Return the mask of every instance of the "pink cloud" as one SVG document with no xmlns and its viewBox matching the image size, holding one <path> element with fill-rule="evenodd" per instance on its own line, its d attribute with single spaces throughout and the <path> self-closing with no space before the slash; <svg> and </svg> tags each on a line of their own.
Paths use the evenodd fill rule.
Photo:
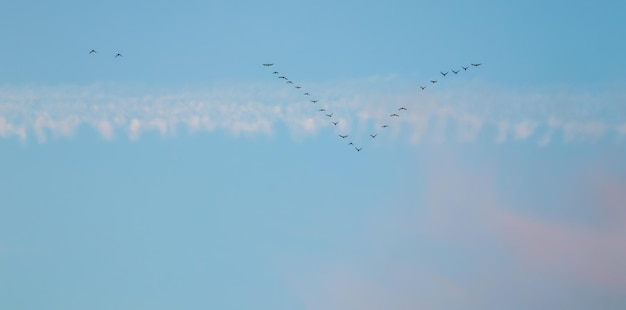
<svg viewBox="0 0 626 310">
<path fill-rule="evenodd" d="M 590 201 L 594 204 L 584 206 L 600 214 L 601 222 L 592 224 L 578 224 L 528 213 L 524 214 L 514 211 L 510 203 L 500 194 L 488 168 L 484 167 L 469 168 L 456 164 L 453 159 L 447 157 L 445 167 L 435 174 L 427 191 L 426 205 L 429 211 L 431 232 L 436 237 L 463 243 L 475 243 L 479 240 L 494 240 L 506 251 L 521 262 L 523 268 L 555 277 L 576 279 L 581 283 L 586 283 L 613 291 L 626 291 L 626 226 L 626 182 L 616 180 L 605 174 L 597 174 L 592 178 L 588 177 L 586 172 L 579 168 L 578 177 L 581 181 L 579 187 L 572 187 L 570 193 L 574 200 Z M 563 197 L 558 203 L 567 204 L 569 198 Z M 536 210 L 536 206 L 528 206 L 528 210 Z M 537 201 L 539 205 L 545 202 Z"/>
<path fill-rule="evenodd" d="M 469 160 L 457 150 L 443 146 L 443 151 L 420 157 L 419 175 L 427 182 L 408 185 L 399 194 L 412 199 L 404 201 L 389 199 L 387 205 L 369 214 L 370 225 L 357 237 L 346 240 L 331 240 L 338 250 L 329 257 L 291 257 L 288 262 L 293 264 L 291 281 L 309 309 L 498 309 L 512 304 L 524 308 L 588 308 L 604 296 L 619 297 L 626 289 L 626 220 L 626 180 L 611 177 L 612 168 L 591 175 L 584 167 L 576 166 L 574 174 L 563 177 L 577 180 L 563 185 L 572 197 L 560 197 L 555 200 L 539 198 L 521 199 L 527 192 L 514 187 L 512 195 L 506 196 L 497 178 L 500 167 L 488 158 Z M 567 205 L 571 200 L 582 201 L 583 207 L 597 212 L 599 220 L 576 224 L 565 216 L 546 217 L 539 210 L 547 203 Z M 603 165 L 613 165 L 621 161 L 617 159 L 602 161 Z M 520 201 L 529 201 L 538 205 L 519 206 Z M 415 189 L 415 196 L 406 196 L 405 190 Z M 304 265 L 312 272 L 303 272 L 299 268 Z M 587 292 L 585 296 L 575 295 L 580 290 Z M 598 161 L 595 157 L 585 163 Z M 351 252 L 356 247 L 358 254 Z"/>
<path fill-rule="evenodd" d="M 607 229 L 603 229 L 570 225 L 534 217 L 524 216 L 501 210 L 491 210 L 489 215 L 504 246 L 529 266 L 540 271 L 552 273 L 556 276 L 574 277 L 583 282 L 591 282 L 609 289 L 626 290 L 626 230 L 612 227 Z"/>
</svg>

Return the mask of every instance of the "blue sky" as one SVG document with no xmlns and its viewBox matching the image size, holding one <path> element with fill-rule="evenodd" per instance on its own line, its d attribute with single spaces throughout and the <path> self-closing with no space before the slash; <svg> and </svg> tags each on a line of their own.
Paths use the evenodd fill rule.
<svg viewBox="0 0 626 310">
<path fill-rule="evenodd" d="M 84 2 L 6 1 L 0 4 L 0 293 L 1 309 L 459 309 L 590 309 L 620 309 L 626 306 L 626 193 L 626 116 L 625 67 L 626 5 L 620 2 L 528 1 L 513 4 L 494 1 L 407 2 L 353 1 L 134 1 Z M 272 74 L 274 70 L 294 81 L 292 85 Z M 348 142 L 364 149 L 358 153 Z"/>
</svg>

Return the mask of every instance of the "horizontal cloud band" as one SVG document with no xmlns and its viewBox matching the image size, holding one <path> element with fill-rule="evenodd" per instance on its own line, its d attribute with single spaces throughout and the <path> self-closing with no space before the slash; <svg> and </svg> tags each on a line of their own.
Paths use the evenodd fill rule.
<svg viewBox="0 0 626 310">
<path fill-rule="evenodd" d="M 492 140 L 500 144 L 511 139 L 533 141 L 540 145 L 547 145 L 559 134 L 565 142 L 595 140 L 609 136 L 626 137 L 626 111 L 619 106 L 625 101 L 626 92 L 577 93 L 564 91 L 518 92 L 479 85 L 452 90 L 443 88 L 426 91 L 399 89 L 388 80 L 369 79 L 365 81 L 314 86 L 325 91 L 305 96 L 290 88 L 275 84 L 215 85 L 211 87 L 169 91 L 146 87 L 127 87 L 107 85 L 34 87 L 0 87 L 0 137 L 16 137 L 24 141 L 33 136 L 40 142 L 46 142 L 49 137 L 70 136 L 80 127 L 85 125 L 95 128 L 104 139 L 113 139 L 120 131 L 132 139 L 138 139 L 142 132 L 156 131 L 165 136 L 173 136 L 182 128 L 192 132 L 211 132 L 221 130 L 234 134 L 272 134 L 278 125 L 285 125 L 292 135 L 314 134 L 325 128 L 366 137 L 372 133 L 382 131 L 381 125 L 389 125 L 384 134 L 394 139 L 403 138 L 413 143 L 453 141 L 472 142 L 485 132 L 493 134 Z M 320 108 L 334 114 L 331 120 L 321 112 Z M 399 113 L 400 117 L 389 117 L 393 113 Z M 330 120 L 339 121 L 334 127 Z M 320 102 L 311 103 L 313 97 Z"/>
</svg>

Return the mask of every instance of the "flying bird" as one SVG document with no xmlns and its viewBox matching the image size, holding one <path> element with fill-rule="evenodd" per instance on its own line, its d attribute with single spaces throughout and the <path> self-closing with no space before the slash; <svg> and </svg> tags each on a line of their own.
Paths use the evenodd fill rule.
<svg viewBox="0 0 626 310">
<path fill-rule="evenodd" d="M 394 113 L 394 114 L 389 115 L 392 117 L 399 117 L 399 115 Z"/>
<path fill-rule="evenodd" d="M 279 72 L 275 71 L 274 70 L 273 74 L 279 74 Z"/>
<path fill-rule="evenodd" d="M 371 137 L 374 138 L 378 135 L 376 134 L 372 135 L 370 134 Z"/>
<path fill-rule="evenodd" d="M 477 67 L 481 65 L 481 63 L 476 63 L 478 64 L 470 64 L 473 66 Z"/>
<path fill-rule="evenodd" d="M 359 153 L 362 149 L 362 147 L 360 148 L 355 147 L 355 148 Z"/>
<path fill-rule="evenodd" d="M 455 75 L 459 73 L 460 70 L 454 71 L 456 70 L 452 70 L 452 71 Z"/>
<path fill-rule="evenodd" d="M 317 111 L 323 112 L 326 111 L 326 110 L 322 108 Z"/>
<path fill-rule="evenodd" d="M 343 138 L 347 138 L 349 136 L 347 135 L 339 135 L 339 137 Z"/>
<path fill-rule="evenodd" d="M 311 95 L 307 92 L 302 95 L 305 95 L 309 96 Z"/>
<path fill-rule="evenodd" d="M 336 126 L 337 125 L 339 121 L 334 121 L 336 122 L 332 122 L 334 126 L 335 125 Z"/>
<path fill-rule="evenodd" d="M 316 103 L 320 100 L 311 100 L 312 103 Z"/>
<path fill-rule="evenodd" d="M 292 81 L 288 81 L 285 83 L 293 84 L 293 82 Z"/>
<path fill-rule="evenodd" d="M 465 71 L 470 67 L 465 67 L 461 66 L 464 71 Z"/>
<path fill-rule="evenodd" d="M 383 128 L 387 128 L 389 126 L 387 125 L 382 125 L 381 127 Z"/>
<path fill-rule="evenodd" d="M 118 53 L 115 55 L 115 58 L 119 57 L 123 57 L 122 54 Z"/>
<path fill-rule="evenodd" d="M 273 63 L 266 63 L 268 64 L 264 64 L 262 65 L 268 67 L 273 65 Z"/>
<path fill-rule="evenodd" d="M 444 72 L 439 72 L 445 77 L 448 73 L 449 72 L 442 73 Z"/>
<path fill-rule="evenodd" d="M 333 113 L 329 114 L 326 114 L 326 116 L 331 117 L 333 116 Z"/>
<path fill-rule="evenodd" d="M 347 145 L 354 145 L 353 142 L 351 142 Z"/>
<path fill-rule="evenodd" d="M 397 110 L 406 110 L 404 111 L 408 110 L 404 107 L 402 107 Z"/>
<path fill-rule="evenodd" d="M 434 84 L 434 83 L 438 83 L 436 82 L 438 81 L 434 80 L 429 81 Z"/>
<path fill-rule="evenodd" d="M 303 88 L 300 86 L 295 86 L 296 90 L 297 89 Z"/>
<path fill-rule="evenodd" d="M 420 84 L 420 88 L 423 90 L 427 87 L 425 86 L 421 86 Z"/>
<path fill-rule="evenodd" d="M 288 80 L 285 76 L 280 76 L 277 78 Z"/>
<path fill-rule="evenodd" d="M 97 53 L 97 51 L 93 49 L 89 52 L 89 54 L 96 53 Z"/>
</svg>

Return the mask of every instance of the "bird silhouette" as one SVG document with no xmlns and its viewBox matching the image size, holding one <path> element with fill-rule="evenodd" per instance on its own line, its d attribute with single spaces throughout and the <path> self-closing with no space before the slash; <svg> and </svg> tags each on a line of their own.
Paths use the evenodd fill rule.
<svg viewBox="0 0 626 310">
<path fill-rule="evenodd" d="M 266 63 L 268 64 L 264 64 L 262 65 L 268 67 L 273 65 L 273 63 Z"/>
<path fill-rule="evenodd" d="M 382 125 L 381 127 L 383 128 L 387 128 L 389 126 L 387 125 Z"/>
<path fill-rule="evenodd" d="M 312 103 L 316 103 L 320 100 L 311 100 Z"/>
<path fill-rule="evenodd" d="M 459 73 L 460 71 L 461 70 L 454 71 L 456 70 L 451 70 L 455 75 Z"/>
<path fill-rule="evenodd" d="M 326 110 L 322 108 L 317 111 L 323 112 L 326 111 Z"/>
<path fill-rule="evenodd" d="M 294 83 L 292 81 L 288 81 L 285 83 L 292 84 Z"/>
<path fill-rule="evenodd" d="M 464 71 L 465 71 L 470 67 L 465 67 L 461 66 Z"/>
<path fill-rule="evenodd" d="M 425 86 L 420 86 L 422 85 L 418 86 L 423 90 L 427 87 Z"/>
<path fill-rule="evenodd" d="M 481 63 L 476 63 L 478 64 L 470 64 L 473 66 L 477 67 L 481 65 Z"/>
<path fill-rule="evenodd" d="M 334 126 L 335 125 L 336 126 L 337 125 L 339 121 L 334 121 L 336 122 L 332 122 Z"/>
<path fill-rule="evenodd" d="M 353 142 L 349 142 L 348 146 L 349 145 L 354 145 Z"/>
<path fill-rule="evenodd" d="M 390 117 L 399 117 L 399 115 L 394 113 L 395 114 L 391 114 Z"/>
<path fill-rule="evenodd" d="M 443 73 L 445 72 L 443 72 L 439 72 L 445 77 L 448 73 L 448 72 Z"/>
<path fill-rule="evenodd" d="M 295 86 L 296 89 L 300 89 L 303 87 L 299 86 Z"/>
<path fill-rule="evenodd" d="M 339 135 L 339 137 L 343 138 L 347 138 L 349 136 L 347 135 Z"/>
<path fill-rule="evenodd" d="M 97 53 L 97 51 L 93 49 L 89 52 L 89 54 L 96 53 Z"/>
<path fill-rule="evenodd" d="M 288 80 L 285 76 L 280 76 L 277 78 Z"/>
<path fill-rule="evenodd" d="M 363 148 L 362 147 L 360 148 L 355 147 L 355 148 L 359 153 Z"/>
<path fill-rule="evenodd" d="M 333 116 L 333 113 L 329 114 L 326 114 L 326 116 L 331 117 Z"/>
<path fill-rule="evenodd" d="M 437 82 L 438 81 L 434 80 L 429 81 L 434 84 L 437 83 Z"/>
<path fill-rule="evenodd" d="M 122 54 L 118 53 L 115 55 L 115 58 L 119 57 L 123 57 Z"/>
<path fill-rule="evenodd" d="M 404 107 L 402 107 L 397 110 L 406 110 L 404 111 L 408 110 Z"/>
<path fill-rule="evenodd" d="M 273 74 L 279 74 L 279 72 L 275 71 L 274 70 Z"/>
<path fill-rule="evenodd" d="M 372 135 L 370 134 L 371 137 L 374 138 L 378 135 L 376 134 Z"/>
<path fill-rule="evenodd" d="M 309 96 L 311 95 L 307 92 L 302 95 L 305 95 Z"/>
</svg>

